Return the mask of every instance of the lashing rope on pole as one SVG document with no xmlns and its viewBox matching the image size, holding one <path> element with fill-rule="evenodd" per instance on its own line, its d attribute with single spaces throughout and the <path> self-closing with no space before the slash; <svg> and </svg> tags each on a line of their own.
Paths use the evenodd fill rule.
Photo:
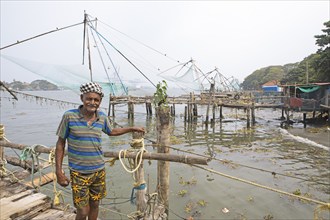
<svg viewBox="0 0 330 220">
<path fill-rule="evenodd" d="M 132 174 L 138 170 L 141 166 L 143 159 L 143 154 L 146 150 L 144 144 L 144 140 L 145 139 L 142 138 L 138 139 L 133 139 L 130 144 L 131 148 L 126 150 L 120 150 L 119 155 L 119 159 L 123 167 L 128 173 L 132 173 Z M 137 190 L 143 190 L 147 187 L 145 182 L 137 182 L 133 175 L 133 178 L 135 182 L 131 192 L 131 199 L 130 197 L 131 204 L 134 204 L 134 191 Z M 128 166 L 124 164 L 126 163 L 124 161 L 126 158 L 126 153 L 128 152 L 137 152 L 135 159 L 133 159 L 127 158 L 128 162 Z M 122 152 L 123 154 L 123 159 L 122 156 Z"/>
<path fill-rule="evenodd" d="M 15 183 L 20 181 L 19 180 L 14 174 L 14 173 L 7 169 L 6 169 L 5 165 L 7 164 L 7 160 L 5 159 L 0 159 L 0 177 L 4 177 L 9 176 L 9 179 L 11 183 Z"/>
<path fill-rule="evenodd" d="M 36 152 L 35 149 L 38 145 L 39 146 L 47 147 L 42 145 L 36 144 L 35 144 L 30 147 L 25 147 L 20 156 L 20 160 L 25 161 L 26 161 L 28 157 L 31 157 L 32 161 L 31 170 L 31 182 L 33 187 L 37 189 L 40 188 L 41 180 L 42 174 L 41 176 L 41 171 L 40 167 L 39 158 L 40 153 Z M 34 177 L 35 161 L 37 162 L 38 171 L 39 175 L 39 185 L 37 186 L 34 185 L 34 180 L 33 182 Z"/>
</svg>

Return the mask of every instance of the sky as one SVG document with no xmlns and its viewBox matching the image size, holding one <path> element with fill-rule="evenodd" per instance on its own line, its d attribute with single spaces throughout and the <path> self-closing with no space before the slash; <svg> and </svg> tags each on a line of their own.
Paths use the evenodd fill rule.
<svg viewBox="0 0 330 220">
<path fill-rule="evenodd" d="M 324 22 L 330 20 L 330 1 L 196 1 L 29 1 L 1 0 L 1 47 L 53 30 L 82 22 L 84 17 L 84 11 L 93 19 L 98 18 L 97 27 L 100 34 L 140 69 L 144 76 L 134 68 L 117 53 L 113 50 L 109 55 L 114 63 L 112 68 L 117 69 L 121 77 L 126 80 L 140 79 L 144 80 L 148 79 L 156 84 L 160 79 L 156 74 L 173 67 L 179 63 L 185 63 L 191 59 L 195 60 L 195 65 L 205 73 L 217 68 L 226 78 L 233 77 L 241 82 L 254 71 L 264 67 L 299 62 L 312 53 L 316 52 L 318 48 L 315 44 L 315 35 L 323 34 Z M 28 82 L 41 78 L 38 75 L 2 57 L 7 56 L 34 62 L 56 65 L 81 65 L 83 58 L 82 52 L 83 24 L 44 36 L 0 50 L 1 54 L 1 81 L 11 82 L 13 79 Z M 102 64 L 96 63 L 91 64 L 98 67 Z M 36 65 L 33 69 L 41 72 Z"/>
</svg>

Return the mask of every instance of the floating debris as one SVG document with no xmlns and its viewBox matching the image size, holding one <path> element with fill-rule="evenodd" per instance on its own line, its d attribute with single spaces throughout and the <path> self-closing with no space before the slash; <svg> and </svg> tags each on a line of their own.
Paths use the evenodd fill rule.
<svg viewBox="0 0 330 220">
<path fill-rule="evenodd" d="M 227 213 L 229 213 L 229 210 L 227 208 L 223 208 L 222 211 L 222 212 L 226 214 Z"/>
</svg>

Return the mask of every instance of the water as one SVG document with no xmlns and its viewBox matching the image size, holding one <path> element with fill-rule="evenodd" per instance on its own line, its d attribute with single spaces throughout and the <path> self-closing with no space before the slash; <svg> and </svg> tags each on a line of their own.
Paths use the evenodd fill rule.
<svg viewBox="0 0 330 220">
<path fill-rule="evenodd" d="M 207 167 L 216 171 L 290 193 L 294 192 L 319 201 L 330 202 L 330 195 L 329 146 L 303 139 L 298 139 L 279 127 L 281 111 L 269 109 L 256 111 L 257 123 L 252 129 L 246 129 L 245 113 L 241 110 L 224 109 L 225 119 L 222 124 L 217 123 L 214 127 L 210 126 L 206 127 L 202 122 L 205 117 L 206 108 L 202 107 L 198 110 L 201 116 L 195 124 L 184 124 L 182 115 L 184 106 L 176 106 L 177 115 L 173 120 L 171 137 L 174 143 L 170 146 L 201 155 L 212 156 L 217 159 L 211 161 Z M 314 209 L 319 205 L 303 201 L 202 170 L 185 164 L 171 163 L 170 168 L 170 219 L 181 219 L 191 217 L 195 219 L 313 219 Z M 8 99 L 9 95 L 2 92 L 1 97 L 1 123 L 5 125 L 5 133 L 7 138 L 14 143 L 29 144 L 42 144 L 53 148 L 57 139 L 55 132 L 64 111 L 78 106 L 25 97 L 19 95 L 19 102 L 14 102 Z M 134 181 L 129 173 L 125 172 L 118 160 L 113 167 L 106 165 L 107 175 L 108 197 L 102 201 L 103 205 L 100 212 L 101 219 L 127 219 L 127 215 L 135 211 L 135 206 L 130 204 L 129 200 Z M 135 126 L 144 126 L 146 130 L 146 147 L 148 151 L 154 151 L 149 140 L 156 140 L 155 119 L 146 117 L 145 106 L 135 106 Z M 103 137 L 105 151 L 116 151 L 129 148 L 130 134 L 117 137 Z M 69 91 L 48 91 L 36 92 L 28 92 L 36 95 L 68 101 L 80 104 L 79 96 Z M 156 161 L 145 161 L 144 166 L 149 193 L 156 191 L 156 175 L 157 165 Z M 127 119 L 127 106 L 116 106 L 116 123 L 125 126 L 132 125 Z M 72 204 L 70 188 L 62 188 L 57 185 L 58 190 L 62 191 L 66 203 Z M 40 190 L 53 198 L 53 185 L 49 184 Z M 10 149 L 5 149 L 6 155 L 15 155 L 21 153 Z M 329 210 L 321 213 L 321 219 L 330 219 Z M 107 99 L 104 99 L 102 107 L 108 107 Z M 172 149 L 172 154 L 183 154 Z M 228 213 L 222 212 L 224 208 L 229 209 Z M 235 164 L 225 163 L 232 160 Z M 10 167 L 13 171 L 19 168 Z M 274 171 L 276 175 L 269 173 Z"/>
</svg>

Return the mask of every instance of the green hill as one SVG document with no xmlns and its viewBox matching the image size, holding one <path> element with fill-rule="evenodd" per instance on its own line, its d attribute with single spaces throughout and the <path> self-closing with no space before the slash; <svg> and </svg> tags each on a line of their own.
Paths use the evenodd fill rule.
<svg viewBox="0 0 330 220">
<path fill-rule="evenodd" d="M 330 82 L 330 21 L 323 23 L 327 27 L 322 30 L 325 34 L 313 36 L 316 38 L 316 43 L 319 47 L 318 51 L 310 55 L 299 62 L 291 64 L 265 67 L 255 71 L 244 79 L 243 83 L 241 85 L 242 89 L 247 90 L 256 90 L 260 89 L 263 84 L 272 80 L 276 80 L 282 84 L 304 84 L 322 82 Z"/>
</svg>

